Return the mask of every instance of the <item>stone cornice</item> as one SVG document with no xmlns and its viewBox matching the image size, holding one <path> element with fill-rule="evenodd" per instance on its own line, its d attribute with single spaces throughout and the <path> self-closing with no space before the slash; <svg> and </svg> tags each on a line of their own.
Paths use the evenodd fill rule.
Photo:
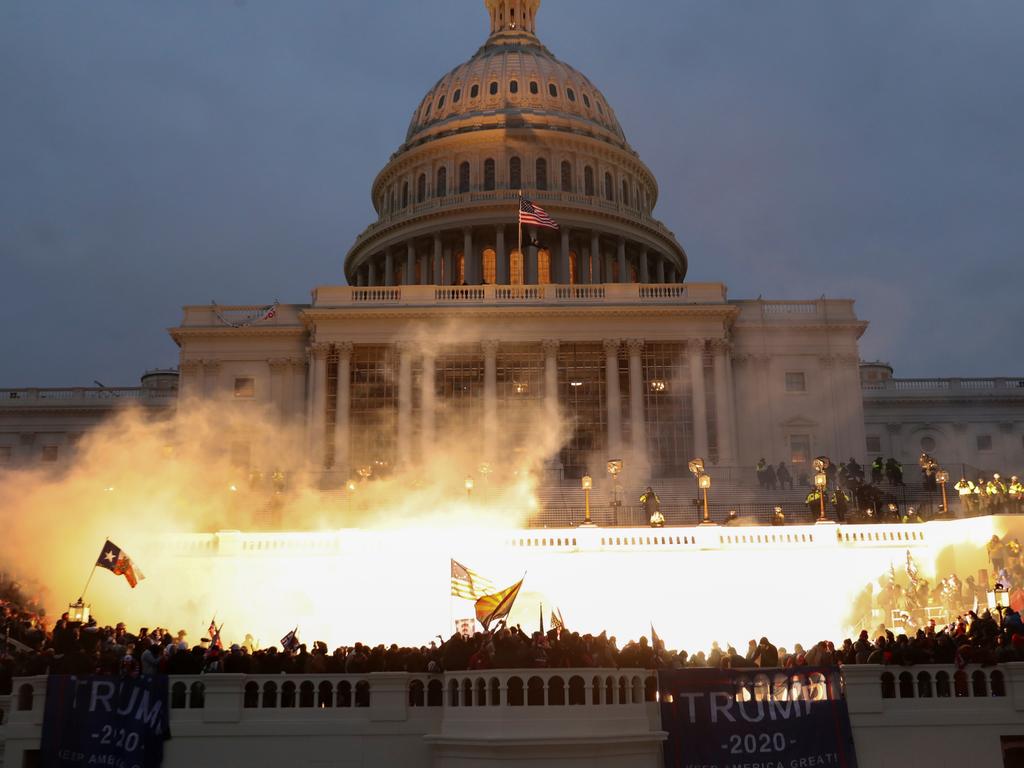
<svg viewBox="0 0 1024 768">
<path fill-rule="evenodd" d="M 378 308 L 361 307 L 345 308 L 317 308 L 304 310 L 301 317 L 308 328 L 323 320 L 342 320 L 367 319 L 436 320 L 438 316 L 458 318 L 489 318 L 506 316 L 521 317 L 579 317 L 583 315 L 595 315 L 601 317 L 637 317 L 644 319 L 655 317 L 669 317 L 673 318 L 690 317 L 713 318 L 726 321 L 736 317 L 737 311 L 728 305 L 693 305 L 675 306 L 642 304 L 630 305 L 586 305 L 542 306 L 517 304 L 510 306 L 483 306 L 477 305 L 455 306 L 382 306 Z"/>
</svg>

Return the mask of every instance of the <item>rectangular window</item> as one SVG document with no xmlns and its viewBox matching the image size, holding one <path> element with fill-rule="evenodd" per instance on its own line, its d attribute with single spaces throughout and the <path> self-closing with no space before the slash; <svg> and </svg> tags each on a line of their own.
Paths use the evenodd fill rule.
<svg viewBox="0 0 1024 768">
<path fill-rule="evenodd" d="M 992 435 L 978 435 L 976 439 L 977 450 L 982 451 L 992 451 Z"/>
<path fill-rule="evenodd" d="M 790 461 L 794 464 L 804 464 L 809 461 L 811 450 L 811 443 L 809 435 L 800 434 L 790 436 Z"/>
<path fill-rule="evenodd" d="M 255 382 L 254 378 L 248 377 L 240 377 L 234 379 L 234 398 L 252 399 L 255 395 Z"/>
<path fill-rule="evenodd" d="M 12 459 L 13 453 L 11 446 L 0 446 L 0 465 L 10 463 Z"/>
<path fill-rule="evenodd" d="M 866 441 L 866 449 L 868 453 L 873 454 L 881 453 L 881 438 L 878 436 L 867 436 Z"/>
<path fill-rule="evenodd" d="M 804 372 L 785 372 L 785 388 L 786 392 L 806 392 L 806 380 Z"/>
<path fill-rule="evenodd" d="M 58 460 L 59 452 L 58 446 L 52 445 L 43 445 L 41 452 L 41 460 L 44 462 L 55 462 Z"/>
</svg>

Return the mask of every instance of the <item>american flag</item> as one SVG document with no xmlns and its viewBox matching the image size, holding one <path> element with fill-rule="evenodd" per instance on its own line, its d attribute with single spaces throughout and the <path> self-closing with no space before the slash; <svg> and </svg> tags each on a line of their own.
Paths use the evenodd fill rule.
<svg viewBox="0 0 1024 768">
<path fill-rule="evenodd" d="M 474 601 L 485 595 L 494 591 L 494 583 L 481 576 L 469 568 L 451 558 L 451 595 L 457 597 Z"/>
<path fill-rule="evenodd" d="M 547 213 L 544 209 L 524 197 L 525 198 L 521 198 L 519 214 L 519 223 L 558 230 L 559 226 Z"/>
</svg>

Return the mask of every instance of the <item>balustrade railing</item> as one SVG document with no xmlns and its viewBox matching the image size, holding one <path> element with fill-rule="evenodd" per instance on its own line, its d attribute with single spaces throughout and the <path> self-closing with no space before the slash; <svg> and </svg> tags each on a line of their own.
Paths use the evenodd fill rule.
<svg viewBox="0 0 1024 768">
<path fill-rule="evenodd" d="M 113 403 L 117 401 L 151 401 L 164 402 L 177 398 L 177 390 L 172 388 L 159 389 L 155 388 L 137 387 L 97 388 L 73 387 L 71 388 L 12 388 L 0 389 L 0 407 L 25 404 L 38 404 L 48 402 L 58 402 L 64 405 L 76 401 Z"/>
</svg>

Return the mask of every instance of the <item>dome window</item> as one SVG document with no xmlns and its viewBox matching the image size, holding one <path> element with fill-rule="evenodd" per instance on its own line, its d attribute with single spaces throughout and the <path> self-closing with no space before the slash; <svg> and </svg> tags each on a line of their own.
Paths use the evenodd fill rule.
<svg viewBox="0 0 1024 768">
<path fill-rule="evenodd" d="M 462 162 L 459 167 L 459 194 L 464 194 L 470 192 L 470 166 L 469 162 Z"/>
<path fill-rule="evenodd" d="M 453 94 L 452 100 L 453 104 L 458 104 L 461 99 L 461 89 L 456 89 Z"/>
<path fill-rule="evenodd" d="M 514 80 L 509 81 L 509 90 L 511 94 L 517 94 L 519 89 L 518 81 Z"/>
<path fill-rule="evenodd" d="M 549 86 L 549 93 L 552 98 L 558 98 L 558 89 L 556 84 L 552 83 Z"/>
<path fill-rule="evenodd" d="M 586 108 L 589 109 L 591 108 L 591 103 L 589 97 L 585 92 L 582 96 L 583 102 Z"/>
<path fill-rule="evenodd" d="M 603 115 L 604 111 L 602 105 L 600 101 L 597 102 L 597 107 L 600 114 Z"/>
<path fill-rule="evenodd" d="M 535 183 L 537 190 L 548 190 L 547 162 L 545 158 L 538 158 L 535 165 L 536 176 Z"/>
<path fill-rule="evenodd" d="M 495 160 L 491 158 L 485 159 L 484 168 L 484 189 L 487 191 L 491 191 L 495 189 L 496 168 Z"/>
<path fill-rule="evenodd" d="M 569 88 L 566 90 L 566 94 L 570 102 L 576 102 L 576 95 L 573 89 Z"/>
<path fill-rule="evenodd" d="M 443 109 L 445 102 L 445 96 L 443 95 L 439 98 L 437 106 L 437 111 L 439 112 Z"/>
<path fill-rule="evenodd" d="M 492 81 L 489 86 L 489 91 L 490 95 L 497 95 L 498 91 L 498 81 Z"/>
<path fill-rule="evenodd" d="M 445 197 L 447 194 L 447 168 L 443 166 L 438 169 L 436 183 L 435 192 L 437 197 Z"/>
<path fill-rule="evenodd" d="M 539 92 L 539 84 L 535 81 L 531 81 L 529 85 L 529 90 L 532 95 L 537 95 Z"/>
<path fill-rule="evenodd" d="M 479 95 L 479 84 L 475 84 L 471 86 L 470 93 L 470 99 L 476 99 Z"/>
<path fill-rule="evenodd" d="M 561 164 L 561 191 L 570 193 L 573 191 L 572 172 L 572 164 L 568 161 L 563 161 Z"/>
<path fill-rule="evenodd" d="M 605 196 L 608 201 L 614 201 L 614 189 L 612 176 L 610 173 L 606 172 L 604 179 L 605 192 Z"/>
<path fill-rule="evenodd" d="M 509 161 L 509 189 L 518 190 L 522 188 L 522 163 L 520 157 L 512 157 Z"/>
</svg>

